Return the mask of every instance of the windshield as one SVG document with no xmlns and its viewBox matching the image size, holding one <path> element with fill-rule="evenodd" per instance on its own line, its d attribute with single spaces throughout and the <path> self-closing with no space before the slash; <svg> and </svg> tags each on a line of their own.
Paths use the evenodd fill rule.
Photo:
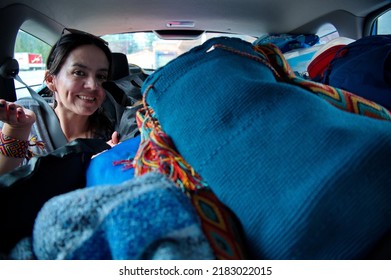
<svg viewBox="0 0 391 280">
<path fill-rule="evenodd" d="M 101 36 L 105 41 L 109 42 L 109 46 L 112 52 L 119 52 L 127 54 L 129 64 L 135 64 L 146 70 L 155 70 L 158 68 L 163 66 L 171 60 L 184 53 L 196 46 L 200 45 L 207 40 L 213 37 L 225 36 L 234 37 L 238 37 L 252 43 L 256 38 L 251 36 L 221 33 L 203 33 L 198 39 L 188 40 L 190 39 L 182 40 L 166 40 L 159 38 L 154 32 L 140 32 L 136 33 L 130 33 Z"/>
</svg>

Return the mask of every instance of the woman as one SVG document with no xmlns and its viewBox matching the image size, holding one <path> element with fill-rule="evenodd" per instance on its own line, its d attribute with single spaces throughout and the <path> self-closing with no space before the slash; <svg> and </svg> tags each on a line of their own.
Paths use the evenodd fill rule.
<svg viewBox="0 0 391 280">
<path fill-rule="evenodd" d="M 48 88 L 54 97 L 54 109 L 65 137 L 68 142 L 78 138 L 97 138 L 104 139 L 111 145 L 118 144 L 118 133 L 114 132 L 113 125 L 103 112 L 102 105 L 106 96 L 102 83 L 109 79 L 111 71 L 111 53 L 106 42 L 100 38 L 87 33 L 70 30 L 70 34 L 63 35 L 52 49 L 47 60 L 47 67 L 44 80 Z M 50 142 L 50 135 L 47 135 L 45 124 L 38 118 L 33 106 L 28 109 L 17 102 L 13 103 L 0 99 L 0 120 L 4 123 L 0 135 L 0 174 L 5 173 L 24 163 L 24 158 L 32 157 L 29 149 L 31 137 L 36 136 L 45 144 L 45 148 L 41 151 L 35 147 L 34 154 L 51 152 L 53 148 Z"/>
</svg>

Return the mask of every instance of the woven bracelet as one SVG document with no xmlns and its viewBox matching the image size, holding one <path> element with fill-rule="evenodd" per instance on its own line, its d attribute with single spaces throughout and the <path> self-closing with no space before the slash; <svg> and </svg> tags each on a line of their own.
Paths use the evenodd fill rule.
<svg viewBox="0 0 391 280">
<path fill-rule="evenodd" d="M 29 150 L 29 146 L 34 146 L 36 145 L 42 149 L 45 145 L 40 141 L 35 141 L 35 143 L 30 143 L 30 141 L 26 140 L 19 140 L 6 135 L 2 133 L 1 129 L 0 132 L 0 153 L 7 157 L 18 158 L 25 158 L 30 159 L 34 154 Z"/>
</svg>

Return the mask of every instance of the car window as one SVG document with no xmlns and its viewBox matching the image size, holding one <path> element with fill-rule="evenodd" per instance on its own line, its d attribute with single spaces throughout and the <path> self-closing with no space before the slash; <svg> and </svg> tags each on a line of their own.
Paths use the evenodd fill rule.
<svg viewBox="0 0 391 280">
<path fill-rule="evenodd" d="M 377 21 L 377 34 L 391 34 L 391 10 L 390 10 L 379 17 Z"/>
<path fill-rule="evenodd" d="M 249 42 L 254 42 L 257 38 L 251 36 L 232 34 L 207 32 L 203 34 L 198 38 L 194 40 L 164 40 L 160 38 L 153 32 L 144 32 L 140 33 L 133 33 L 110 35 L 102 36 L 109 44 L 111 51 L 125 53 L 127 56 L 129 63 L 138 65 L 145 70 L 154 70 L 165 65 L 168 62 L 183 53 L 213 37 L 225 36 L 234 37 L 238 37 Z M 300 72 L 305 71 L 308 63 L 312 56 L 320 46 L 314 46 L 313 48 L 294 51 L 286 55 L 286 57 L 294 70 Z M 329 24 L 325 24 L 318 30 L 317 34 L 320 38 L 319 45 L 324 44 L 333 39 L 339 36 L 337 31 L 333 25 Z"/>
<path fill-rule="evenodd" d="M 42 86 L 44 76 L 45 64 L 45 60 L 50 50 L 50 45 L 47 44 L 33 36 L 21 30 L 19 30 L 16 40 L 15 46 L 14 57 L 18 62 L 19 66 L 19 75 L 25 83 L 31 87 L 36 90 Z M 18 99 L 30 95 L 26 87 L 17 81 L 15 81 L 16 94 Z"/>
<path fill-rule="evenodd" d="M 107 41 L 112 52 L 117 52 L 126 53 L 129 63 L 138 65 L 145 70 L 154 70 L 165 65 L 167 63 L 181 54 L 196 46 L 200 45 L 207 40 L 213 37 L 225 36 L 234 37 L 238 37 L 249 42 L 253 42 L 256 38 L 251 36 L 233 34 L 223 33 L 217 33 L 205 32 L 198 39 L 173 40 L 162 39 L 156 34 L 152 32 L 140 32 L 136 33 L 131 33 L 110 35 L 106 35 L 101 38 Z"/>
<path fill-rule="evenodd" d="M 293 50 L 284 54 L 284 55 L 293 71 L 294 71 L 300 75 L 305 76 L 307 75 L 307 67 L 315 53 L 325 44 L 334 39 L 340 36 L 334 25 L 330 24 L 325 24 L 320 27 L 316 33 L 319 37 L 319 42 L 313 46 L 308 48 L 300 49 Z"/>
</svg>

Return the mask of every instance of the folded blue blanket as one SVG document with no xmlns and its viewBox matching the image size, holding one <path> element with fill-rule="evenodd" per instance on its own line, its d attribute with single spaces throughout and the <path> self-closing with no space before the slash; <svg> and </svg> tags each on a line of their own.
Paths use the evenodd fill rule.
<svg viewBox="0 0 391 280">
<path fill-rule="evenodd" d="M 37 217 L 33 234 L 33 250 L 38 259 L 184 259 L 214 259 L 213 253 L 200 227 L 200 222 L 190 201 L 186 195 L 164 176 L 157 173 L 149 173 L 117 185 L 106 185 L 78 190 L 52 198 L 43 207 Z"/>
<path fill-rule="evenodd" d="M 162 128 L 172 139 L 178 151 L 184 158 L 207 183 L 224 204 L 231 208 L 241 221 L 252 257 L 256 259 L 350 259 L 363 258 L 391 228 L 391 122 L 369 118 L 340 110 L 302 87 L 277 81 L 271 69 L 249 43 L 236 39 L 218 38 L 210 40 L 186 53 L 157 71 L 146 80 L 142 89 Z"/>
<path fill-rule="evenodd" d="M 312 34 L 275 34 L 267 34 L 258 38 L 253 44 L 257 45 L 264 44 L 268 44 L 270 43 L 276 45 L 280 49 L 283 54 L 292 50 L 311 47 L 319 42 L 319 36 Z"/>
</svg>

